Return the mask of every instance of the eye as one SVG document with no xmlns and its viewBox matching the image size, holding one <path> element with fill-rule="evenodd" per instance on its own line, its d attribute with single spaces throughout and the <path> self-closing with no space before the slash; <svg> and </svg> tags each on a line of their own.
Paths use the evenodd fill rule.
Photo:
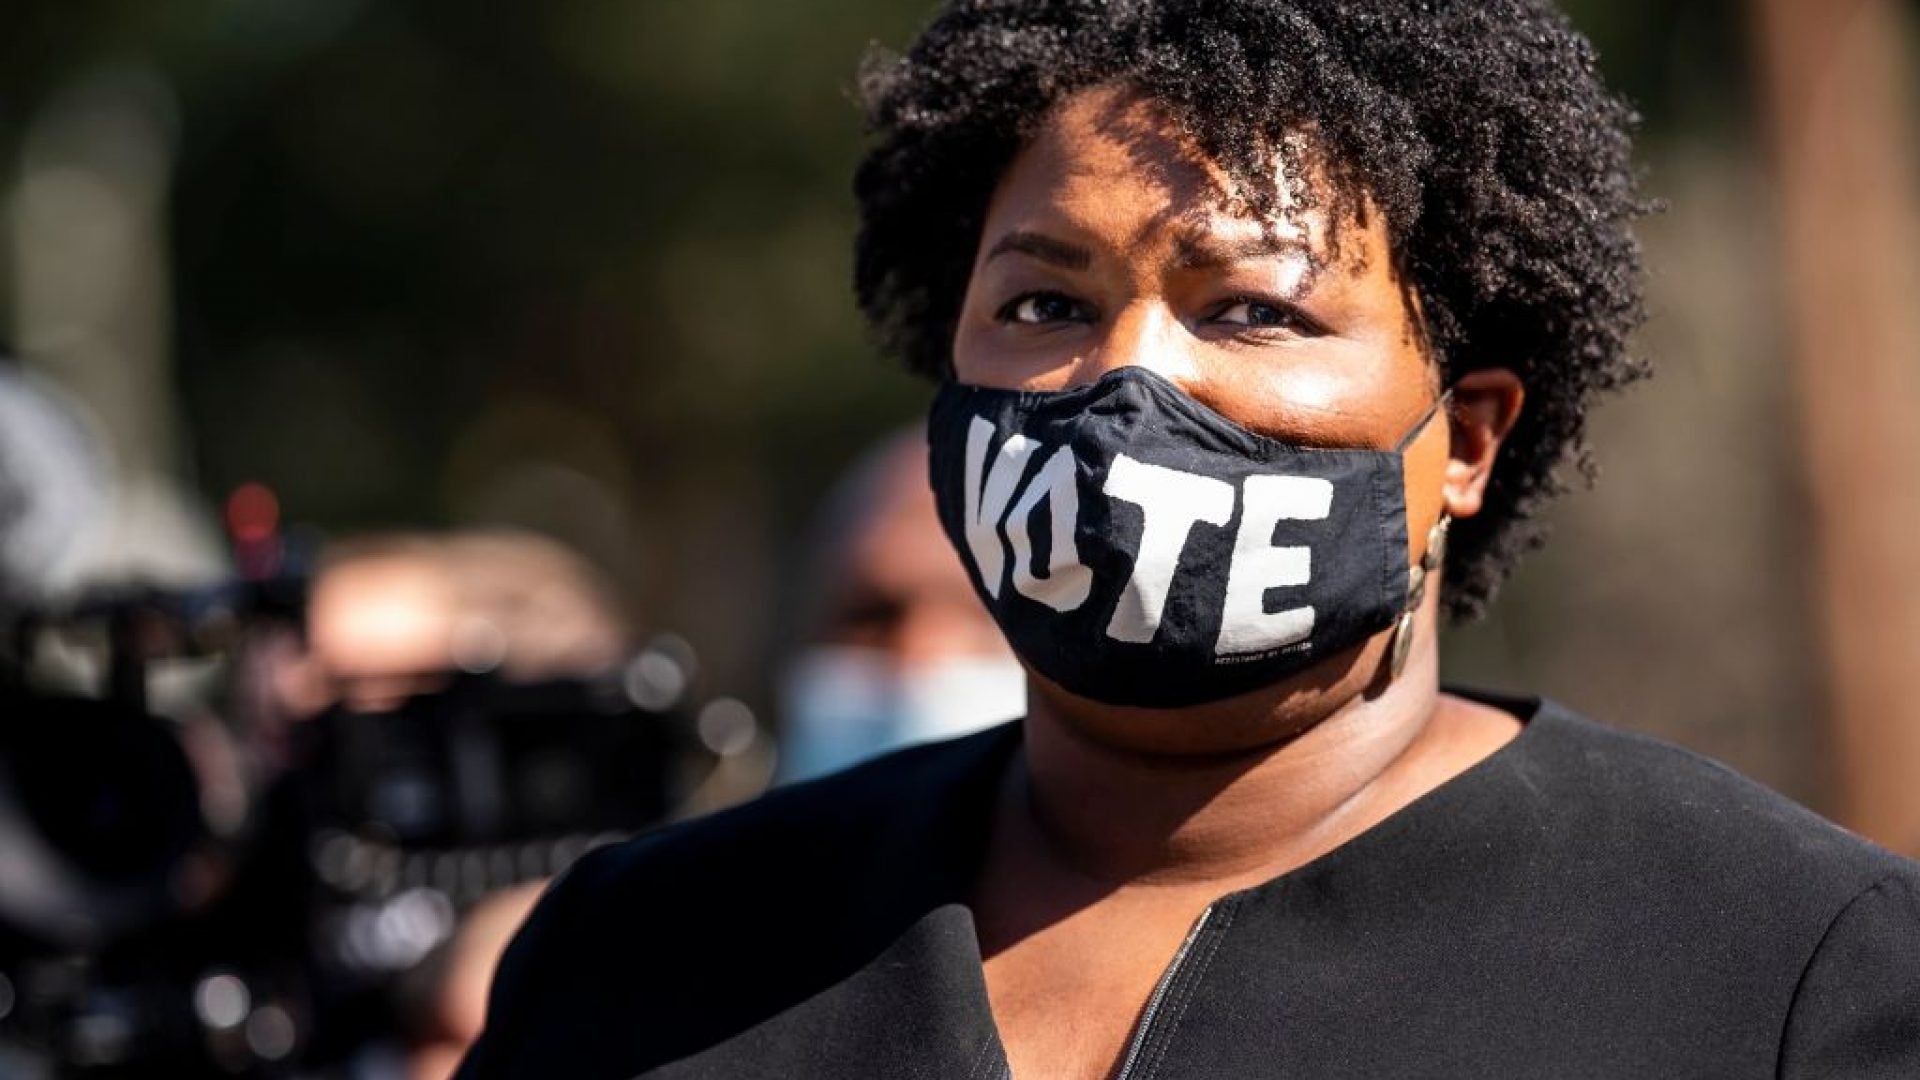
<svg viewBox="0 0 1920 1080">
<path fill-rule="evenodd" d="M 1244 297 L 1231 299 L 1218 309 L 1210 319 L 1216 323 L 1260 329 L 1271 328 L 1286 328 L 1308 333 L 1315 332 L 1317 327 L 1293 306 Z"/>
<path fill-rule="evenodd" d="M 1042 325 L 1066 322 L 1090 323 L 1096 320 L 1097 314 L 1090 305 L 1059 293 L 1051 292 L 1035 292 L 1016 297 L 1005 304 L 995 313 L 1000 322 L 1029 325 Z"/>
</svg>

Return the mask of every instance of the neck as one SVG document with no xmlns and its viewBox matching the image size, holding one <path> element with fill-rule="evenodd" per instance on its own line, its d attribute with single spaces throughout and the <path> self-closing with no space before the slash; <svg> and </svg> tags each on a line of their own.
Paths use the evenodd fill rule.
<svg viewBox="0 0 1920 1080">
<path fill-rule="evenodd" d="M 1503 736 L 1478 748 L 1461 744 L 1444 703 L 1467 706 L 1437 693 L 1437 658 L 1430 626 L 1400 677 L 1373 693 L 1328 694 L 1332 705 L 1300 705 L 1326 699 L 1294 692 L 1239 706 L 1234 726 L 1244 728 L 1249 707 L 1270 735 L 1256 744 L 1224 752 L 1194 752 L 1190 743 L 1173 750 L 1143 749 L 1141 741 L 1104 738 L 1119 725 L 1204 723 L 1210 718 L 1165 712 L 1098 715 L 1100 706 L 1037 686 L 1027 720 L 1023 782 L 1031 827 L 1049 859 L 1076 876 L 1113 885 L 1226 885 L 1230 888 L 1275 876 L 1337 847 L 1496 748 L 1518 728 L 1511 723 Z M 1357 670 L 1378 670 L 1371 646 L 1352 665 Z"/>
</svg>

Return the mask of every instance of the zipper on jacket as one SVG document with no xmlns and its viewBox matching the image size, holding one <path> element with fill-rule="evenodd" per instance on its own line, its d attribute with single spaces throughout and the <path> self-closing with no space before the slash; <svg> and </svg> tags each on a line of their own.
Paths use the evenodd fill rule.
<svg viewBox="0 0 1920 1080">
<path fill-rule="evenodd" d="M 1115 1080 L 1130 1080 L 1154 1027 L 1159 1012 L 1180 971 L 1209 923 L 1214 912 L 1214 905 L 1208 905 L 1199 915 L 1156 984 L 1140 1017 Z"/>
</svg>

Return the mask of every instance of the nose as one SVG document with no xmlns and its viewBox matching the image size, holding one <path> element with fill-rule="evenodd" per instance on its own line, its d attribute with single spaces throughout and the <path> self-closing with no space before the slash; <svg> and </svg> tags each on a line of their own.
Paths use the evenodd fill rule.
<svg viewBox="0 0 1920 1080">
<path fill-rule="evenodd" d="M 1110 372 L 1126 367 L 1146 368 L 1183 388 L 1189 388 L 1197 378 L 1198 372 L 1189 349 L 1189 336 L 1179 319 L 1161 303 L 1141 301 L 1125 306 L 1101 325 L 1100 331 L 1087 350 L 1075 360 L 1067 385 L 1068 389 L 1091 384 Z"/>
</svg>

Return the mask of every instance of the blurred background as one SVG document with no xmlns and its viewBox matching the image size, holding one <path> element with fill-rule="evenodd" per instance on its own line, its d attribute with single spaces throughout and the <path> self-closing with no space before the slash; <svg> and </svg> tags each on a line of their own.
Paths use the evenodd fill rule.
<svg viewBox="0 0 1920 1080">
<path fill-rule="evenodd" d="M 114 925 L 44 930 L 0 959 L 0 1024 L 26 1017 L 94 1070 L 135 1069 L 155 1030 L 192 1045 L 194 1067 L 270 1073 L 319 1058 L 366 1075 L 435 1075 L 425 1047 L 457 1047 L 477 1005 L 435 988 L 460 981 L 462 933 L 504 938 L 515 898 L 594 843 L 849 759 L 801 718 L 879 711 L 873 654 L 967 637 L 938 616 L 909 631 L 889 595 L 951 596 L 952 568 L 875 575 L 867 550 L 945 550 L 923 510 L 893 510 L 929 389 L 892 369 L 866 342 L 850 297 L 851 169 L 863 144 L 852 76 L 869 43 L 904 44 L 929 12 L 921 0 L 558 0 L 485 6 L 434 0 L 12 0 L 0 36 L 0 341 L 0 392 L 0 439 L 39 479 L 0 485 L 15 645 L 34 678 L 162 715 L 180 736 L 212 844 L 179 841 L 163 906 L 201 911 L 232 889 L 180 886 L 180 864 L 236 881 L 264 835 L 298 836 L 304 938 L 212 960 L 147 951 L 113 971 L 96 960 Z M 1554 541 L 1519 570 L 1491 617 L 1446 640 L 1450 678 L 1550 695 L 1594 716 L 1694 747 L 1892 846 L 1920 853 L 1920 707 L 1908 687 L 1920 655 L 1920 94 L 1920 4 L 1912 0 L 1567 0 L 1612 82 L 1642 110 L 1646 188 L 1666 209 L 1644 223 L 1653 317 L 1641 340 L 1657 375 L 1602 409 L 1592 432 L 1601 482 L 1562 501 Z M 646 797 L 415 821 L 423 768 L 454 792 L 575 786 Z M 642 774 L 510 776 L 519 716 L 560 716 L 542 746 L 618 744 Z M 980 642 L 956 647 L 985 711 L 1007 711 L 1004 656 Z M 193 987 L 193 1014 L 173 1023 L 135 991 L 165 981 Z M 962 721 L 929 715 L 863 736 L 868 745 L 941 732 Z M 958 700 L 926 679 L 887 685 L 886 702 Z M 44 1054 L 0 1045 L 0 1073 L 45 1067 Z M 298 976 L 275 969 L 277 950 L 305 951 Z M 371 1017 L 328 1031 L 322 1011 Z M 584 713 L 638 725 L 609 736 Z"/>
</svg>

